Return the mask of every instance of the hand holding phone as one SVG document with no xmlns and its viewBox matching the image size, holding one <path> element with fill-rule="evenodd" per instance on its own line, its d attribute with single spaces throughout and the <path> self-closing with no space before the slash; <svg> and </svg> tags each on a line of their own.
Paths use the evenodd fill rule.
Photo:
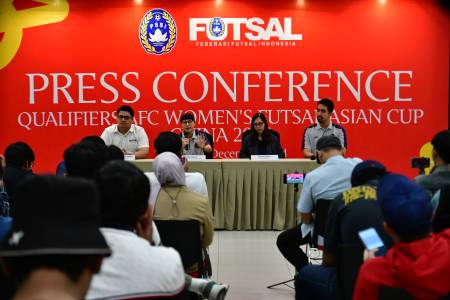
<svg viewBox="0 0 450 300">
<path fill-rule="evenodd" d="M 365 230 L 360 231 L 358 234 L 364 245 L 365 245 L 366 249 L 364 252 L 364 261 L 368 259 L 372 258 L 376 256 L 384 256 L 386 253 L 386 249 L 383 242 L 377 232 L 373 227 L 372 227 Z"/>
</svg>

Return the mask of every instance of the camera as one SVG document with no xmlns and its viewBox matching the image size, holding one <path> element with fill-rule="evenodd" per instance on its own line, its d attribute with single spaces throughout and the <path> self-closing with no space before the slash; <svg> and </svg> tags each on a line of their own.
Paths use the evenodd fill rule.
<svg viewBox="0 0 450 300">
<path fill-rule="evenodd" d="M 286 173 L 288 174 L 283 174 L 283 183 L 286 184 L 303 184 L 305 175 L 304 173 Z"/>
<path fill-rule="evenodd" d="M 412 168 L 423 169 L 430 167 L 430 158 L 424 157 L 415 157 L 417 158 L 412 158 L 411 162 L 411 166 Z"/>
</svg>

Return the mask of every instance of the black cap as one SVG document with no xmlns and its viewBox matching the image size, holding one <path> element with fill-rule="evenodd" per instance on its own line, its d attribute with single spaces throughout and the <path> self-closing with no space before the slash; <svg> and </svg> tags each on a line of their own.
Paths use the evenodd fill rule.
<svg viewBox="0 0 450 300">
<path fill-rule="evenodd" d="M 50 176 L 34 176 L 20 184 L 16 193 L 13 223 L 11 231 L 4 239 L 0 247 L 0 256 L 5 257 L 33 256 L 38 255 L 110 255 L 111 251 L 99 229 L 100 221 L 100 204 L 95 184 L 84 179 Z"/>
<path fill-rule="evenodd" d="M 322 136 L 317 142 L 316 149 L 318 150 L 331 149 L 329 148 L 334 149 L 341 150 L 342 148 L 341 142 L 340 142 L 339 138 L 333 135 L 329 135 L 331 136 Z"/>
</svg>

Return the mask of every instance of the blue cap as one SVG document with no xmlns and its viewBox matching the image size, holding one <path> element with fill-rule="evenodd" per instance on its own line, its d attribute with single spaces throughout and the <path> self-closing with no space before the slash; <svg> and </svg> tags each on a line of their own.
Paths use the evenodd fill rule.
<svg viewBox="0 0 450 300">
<path fill-rule="evenodd" d="M 386 174 L 386 169 L 384 165 L 377 161 L 373 160 L 365 160 L 355 166 L 352 172 L 351 177 L 351 182 L 352 186 L 359 186 L 365 184 L 369 180 L 374 179 L 378 179 Z"/>
<path fill-rule="evenodd" d="M 387 224 L 392 228 L 400 235 L 413 235 L 416 233 L 420 233 L 430 228 L 432 217 L 432 208 L 429 195 L 426 190 L 404 176 L 397 174 L 389 174 L 382 177 L 379 182 L 377 192 L 377 198 Z"/>
</svg>

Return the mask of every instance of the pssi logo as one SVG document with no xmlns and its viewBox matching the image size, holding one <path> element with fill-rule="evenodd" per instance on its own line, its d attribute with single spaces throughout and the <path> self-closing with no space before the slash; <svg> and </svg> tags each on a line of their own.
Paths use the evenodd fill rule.
<svg viewBox="0 0 450 300">
<path fill-rule="evenodd" d="M 223 41 L 230 35 L 234 41 L 239 41 L 243 40 L 252 41 L 269 41 L 273 40 L 286 41 L 297 41 L 302 40 L 302 34 L 296 34 L 292 33 L 292 18 L 283 18 L 282 23 L 279 18 L 270 18 L 267 22 L 260 18 L 255 17 L 251 18 L 223 18 L 215 17 L 213 18 L 190 18 L 189 23 L 190 41 L 197 41 L 201 35 L 206 34 L 207 39 L 214 41 Z"/>
<path fill-rule="evenodd" d="M 167 11 L 157 8 L 159 9 L 152 9 L 145 14 L 140 25 L 140 41 L 142 46 L 147 53 L 159 55 L 169 53 L 175 46 L 177 35 L 177 29 L 176 24 L 172 16 Z"/>
</svg>

